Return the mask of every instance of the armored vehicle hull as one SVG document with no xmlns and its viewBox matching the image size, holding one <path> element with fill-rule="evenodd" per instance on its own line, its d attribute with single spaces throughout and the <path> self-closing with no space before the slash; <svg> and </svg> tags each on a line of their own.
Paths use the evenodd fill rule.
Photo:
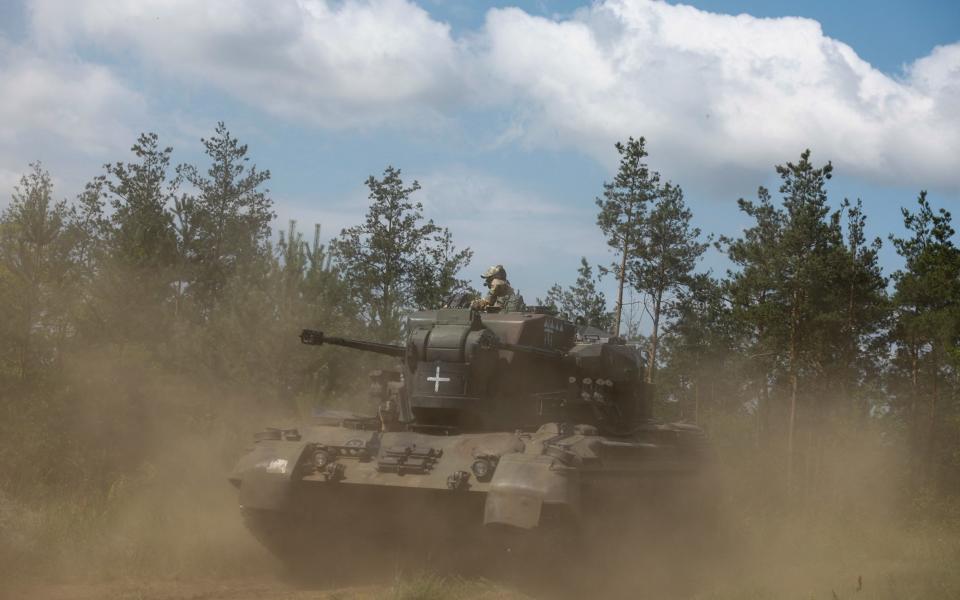
<svg viewBox="0 0 960 600">
<path fill-rule="evenodd" d="M 251 451 L 240 459 L 229 479 L 239 488 L 239 500 L 249 528 L 269 549 L 295 567 L 320 574 L 334 562 L 357 566 L 358 558 L 379 554 L 410 559 L 419 566 L 455 562 L 479 567 L 491 563 L 505 544 L 575 549 L 587 536 L 629 535 L 648 521 L 662 522 L 668 512 L 682 513 L 686 500 L 703 498 L 704 471 L 709 461 L 702 431 L 688 424 L 659 424 L 649 418 L 648 389 L 642 382 L 642 360 L 638 351 L 615 339 L 596 339 L 578 333 L 574 324 L 538 312 L 480 315 L 469 310 L 411 314 L 407 346 L 371 345 L 304 331 L 304 342 L 336 344 L 404 358 L 403 372 L 395 376 L 378 373 L 382 408 L 378 417 L 331 413 L 296 429 L 271 429 L 259 434 Z"/>
</svg>

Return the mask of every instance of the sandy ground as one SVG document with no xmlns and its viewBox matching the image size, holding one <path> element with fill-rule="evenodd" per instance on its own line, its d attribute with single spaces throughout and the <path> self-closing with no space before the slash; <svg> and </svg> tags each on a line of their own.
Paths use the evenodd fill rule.
<svg viewBox="0 0 960 600">
<path fill-rule="evenodd" d="M 291 584 L 278 581 L 253 580 L 217 581 L 124 581 L 96 584 L 55 584 L 31 586 L 10 591 L 9 599 L 20 598 L 40 600 L 124 600 L 128 599 L 147 600 L 313 600 L 354 600 L 378 598 L 390 595 L 390 590 L 382 586 L 356 587 L 328 590 L 299 588 Z"/>
<path fill-rule="evenodd" d="M 530 597 L 486 582 L 451 586 L 422 584 L 412 587 L 407 584 L 395 585 L 373 585 L 327 588 L 294 584 L 275 578 L 258 577 L 248 579 L 220 580 L 118 581 L 106 583 L 35 584 L 0 592 L 1 598 L 33 600 L 367 600 L 386 598 L 402 600 L 445 598 L 448 592 L 463 600 L 520 600 Z"/>
<path fill-rule="evenodd" d="M 960 597 L 960 585 L 947 565 L 924 569 L 921 564 L 872 563 L 855 565 L 865 570 L 852 570 L 838 564 L 832 569 L 820 563 L 797 564 L 790 567 L 778 560 L 773 563 L 709 574 L 683 569 L 687 577 L 644 571 L 633 584 L 606 585 L 598 581 L 588 587 L 557 587 L 540 584 L 515 586 L 481 579 L 462 579 L 432 575 L 391 577 L 388 573 L 365 581 L 318 584 L 296 583 L 279 574 L 263 574 L 235 577 L 199 577 L 175 579 L 117 579 L 109 581 L 37 582 L 5 588 L 0 581 L 0 599 L 51 600 L 368 600 L 384 598 L 394 600 L 518 600 L 573 598 L 641 598 L 649 600 L 953 600 Z M 570 565 L 557 565 L 562 571 Z"/>
</svg>

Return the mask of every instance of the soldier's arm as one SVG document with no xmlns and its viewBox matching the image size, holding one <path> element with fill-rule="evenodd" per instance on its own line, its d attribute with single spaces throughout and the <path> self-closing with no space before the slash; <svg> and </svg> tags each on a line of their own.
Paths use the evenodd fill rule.
<svg viewBox="0 0 960 600">
<path fill-rule="evenodd" d="M 482 298 L 476 299 L 471 303 L 470 307 L 474 310 L 483 310 L 493 304 L 495 300 L 489 293 L 487 296 Z"/>
</svg>

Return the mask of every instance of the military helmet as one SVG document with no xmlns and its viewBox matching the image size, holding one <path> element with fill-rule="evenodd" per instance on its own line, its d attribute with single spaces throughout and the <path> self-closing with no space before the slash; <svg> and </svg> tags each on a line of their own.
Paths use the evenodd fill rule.
<svg viewBox="0 0 960 600">
<path fill-rule="evenodd" d="M 497 279 L 506 279 L 507 277 L 506 272 L 503 266 L 498 264 L 491 266 L 483 272 L 482 277 L 484 280 Z"/>
</svg>

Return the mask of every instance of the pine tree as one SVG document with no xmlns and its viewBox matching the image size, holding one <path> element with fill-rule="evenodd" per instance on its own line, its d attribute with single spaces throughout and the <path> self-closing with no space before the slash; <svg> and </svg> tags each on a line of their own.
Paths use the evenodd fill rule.
<svg viewBox="0 0 960 600">
<path fill-rule="evenodd" d="M 182 263 L 181 279 L 202 315 L 208 315 L 220 298 L 228 281 L 246 268 L 263 265 L 262 260 L 269 251 L 270 224 L 274 217 L 269 190 L 262 188 L 270 180 L 270 172 L 258 170 L 255 165 L 249 165 L 248 148 L 231 135 L 223 122 L 218 122 L 213 138 L 201 140 L 211 164 L 204 174 L 194 165 L 180 165 L 177 170 L 178 176 L 190 184 L 196 192 L 176 198 L 175 210 Z"/>
<path fill-rule="evenodd" d="M 101 228 L 95 233 L 98 237 L 97 277 L 91 289 L 99 309 L 90 313 L 90 321 L 83 327 L 94 335 L 110 338 L 115 341 L 153 344 L 165 338 L 173 312 L 175 294 L 174 283 L 178 278 L 177 268 L 180 263 L 171 207 L 177 194 L 177 181 L 167 178 L 173 148 L 160 146 L 158 136 L 152 133 L 141 134 L 131 149 L 135 156 L 134 162 L 116 162 L 105 166 L 106 173 L 96 178 L 88 185 L 83 198 L 83 211 L 92 225 Z M 113 212 L 106 217 L 105 203 Z"/>
<path fill-rule="evenodd" d="M 415 276 L 419 283 L 415 288 L 414 304 L 419 308 L 436 308 L 442 306 L 453 296 L 469 292 L 472 288 L 467 280 L 457 277 L 458 273 L 470 263 L 473 253 L 469 248 L 459 250 L 453 241 L 451 232 L 445 228 L 439 228 L 425 246 L 425 251 L 414 264 Z"/>
<path fill-rule="evenodd" d="M 837 278 L 838 250 L 843 244 L 839 213 L 830 211 L 826 187 L 834 169 L 830 163 L 818 168 L 811 164 L 808 150 L 802 153 L 799 162 L 777 166 L 776 170 L 781 179 L 782 209 L 774 207 L 766 190 L 761 188 L 759 205 L 740 200 L 740 209 L 755 218 L 756 225 L 748 229 L 739 241 L 725 240 L 731 260 L 742 265 L 742 271 L 731 278 L 731 294 L 740 314 L 748 320 L 753 331 L 755 356 L 786 378 L 788 403 L 786 484 L 789 491 L 794 490 L 798 424 L 802 378 L 813 386 L 824 379 L 825 369 L 833 355 L 833 348 L 827 341 L 830 332 L 839 327 L 844 313 L 837 306 Z M 760 411 L 766 403 L 768 374 L 761 374 Z"/>
<path fill-rule="evenodd" d="M 593 270 L 586 257 L 581 257 L 580 266 L 577 271 L 578 276 L 574 284 L 564 290 L 558 283 L 551 287 L 544 300 L 538 300 L 538 304 L 542 304 L 556 308 L 560 317 L 572 320 L 582 318 L 587 325 L 609 331 L 614 316 L 608 311 L 605 295 L 597 289 L 601 277 L 594 277 Z"/>
<path fill-rule="evenodd" d="M 698 275 L 675 301 L 672 311 L 673 318 L 665 330 L 663 350 L 665 368 L 660 374 L 658 387 L 663 397 L 674 402 L 680 409 L 679 417 L 701 424 L 707 411 L 723 411 L 734 412 L 750 400 L 742 395 L 743 354 L 739 346 L 741 336 L 730 306 L 724 297 L 722 284 L 706 275 Z"/>
<path fill-rule="evenodd" d="M 756 437 L 758 445 L 765 446 L 769 423 L 771 392 L 770 388 L 778 353 L 775 334 L 782 325 L 778 303 L 773 301 L 779 284 L 778 255 L 776 249 L 780 247 L 783 232 L 785 215 L 773 204 L 769 190 L 760 186 L 756 203 L 742 198 L 738 200 L 739 209 L 753 221 L 753 225 L 745 229 L 742 238 L 720 237 L 720 245 L 725 248 L 729 258 L 736 266 L 736 270 L 728 271 L 727 278 L 723 283 L 723 291 L 730 299 L 732 317 L 741 329 L 743 354 L 749 358 L 744 373 L 753 383 L 756 395 Z"/>
<path fill-rule="evenodd" d="M 937 419 L 944 391 L 944 381 L 951 366 L 955 369 L 958 344 L 960 340 L 960 250 L 953 243 L 954 230 L 950 213 L 943 209 L 934 212 L 925 191 L 920 191 L 916 213 L 902 208 L 905 227 L 910 235 L 902 238 L 890 236 L 897 251 L 905 260 L 905 267 L 894 274 L 895 291 L 893 298 L 895 318 L 891 334 L 896 350 L 895 366 L 906 372 L 909 382 L 908 419 L 914 465 L 930 479 L 935 476 L 934 467 L 937 438 Z M 922 423 L 924 408 L 920 405 L 924 395 L 927 399 L 925 428 Z"/>
<path fill-rule="evenodd" d="M 677 294 L 690 286 L 694 277 L 694 270 L 709 244 L 700 242 L 701 230 L 691 225 L 692 214 L 685 204 L 682 189 L 678 186 L 667 183 L 659 189 L 655 203 L 641 227 L 641 242 L 637 257 L 629 275 L 631 285 L 649 298 L 649 309 L 652 325 L 649 341 L 650 348 L 647 381 L 652 384 L 655 378 L 660 331 L 665 314 L 672 309 Z"/>
<path fill-rule="evenodd" d="M 446 230 L 423 218 L 421 203 L 412 201 L 411 197 L 421 186 L 415 181 L 407 188 L 403 182 L 400 170 L 391 166 L 386 168 L 381 179 L 370 176 L 366 183 L 369 189 L 370 205 L 364 224 L 344 229 L 332 245 L 337 267 L 345 275 L 362 307 L 365 320 L 379 339 L 393 341 L 400 339 L 402 319 L 404 312 L 436 303 L 446 291 L 441 288 L 456 285 L 455 274 L 468 265 L 471 255 L 470 249 L 456 250 Z"/>
<path fill-rule="evenodd" d="M 5 341 L 0 347 L 0 374 L 12 371 L 21 381 L 37 376 L 58 359 L 64 341 L 70 332 L 71 308 L 76 300 L 79 272 L 74 247 L 76 236 L 71 214 L 64 201 L 56 202 L 53 198 L 53 185 L 49 173 L 38 163 L 34 163 L 15 188 L 9 205 L 0 216 L 0 303 L 4 308 L 0 315 L 0 337 Z"/>
<path fill-rule="evenodd" d="M 888 317 L 889 305 L 886 291 L 887 279 L 883 276 L 879 263 L 879 252 L 883 243 L 878 237 L 869 242 L 865 235 L 866 217 L 860 199 L 853 203 L 845 199 L 841 207 L 846 216 L 845 244 L 838 246 L 838 260 L 833 277 L 837 283 L 832 289 L 839 297 L 834 300 L 839 312 L 837 319 L 840 327 L 830 327 L 826 332 L 833 335 L 836 347 L 835 372 L 829 379 L 838 383 L 843 401 L 843 409 L 853 415 L 855 423 L 862 424 L 867 415 L 864 385 L 869 380 L 876 380 L 880 370 L 880 358 L 886 354 L 881 333 Z"/>
<path fill-rule="evenodd" d="M 816 345 L 817 327 L 823 323 L 818 320 L 824 308 L 820 303 L 830 289 L 829 264 L 833 249 L 840 243 L 840 233 L 835 221 L 829 218 L 830 211 L 825 184 L 832 176 L 832 163 L 817 168 L 809 161 L 810 151 L 806 150 L 801 155 L 800 161 L 775 167 L 782 182 L 779 190 L 782 195 L 785 216 L 780 248 L 776 249 L 780 274 L 776 302 L 782 309 L 782 320 L 786 324 L 780 344 L 785 356 L 789 390 L 789 413 L 787 447 L 787 489 L 792 490 L 795 479 L 795 462 L 801 375 L 807 370 L 816 369 Z"/>
<path fill-rule="evenodd" d="M 161 148 L 156 133 L 142 134 L 131 149 L 138 161 L 128 163 L 119 162 L 106 166 L 107 174 L 104 180 L 112 209 L 110 238 L 112 257 L 139 273 L 152 273 L 158 271 L 169 271 L 176 262 L 176 244 L 172 224 L 173 216 L 169 209 L 174 200 L 176 182 L 167 180 L 172 147 Z"/>
<path fill-rule="evenodd" d="M 623 294 L 632 263 L 636 258 L 642 242 L 641 229 L 646 217 L 647 205 L 656 197 L 660 174 L 650 170 L 643 160 L 647 155 L 644 138 L 635 139 L 630 137 L 626 143 L 618 142 L 614 145 L 620 156 L 619 169 L 613 181 L 604 183 L 603 198 L 597 198 L 596 203 L 599 209 L 597 223 L 619 260 L 610 269 L 616 274 L 618 289 L 613 321 L 612 333 L 619 336 L 623 310 Z"/>
</svg>

